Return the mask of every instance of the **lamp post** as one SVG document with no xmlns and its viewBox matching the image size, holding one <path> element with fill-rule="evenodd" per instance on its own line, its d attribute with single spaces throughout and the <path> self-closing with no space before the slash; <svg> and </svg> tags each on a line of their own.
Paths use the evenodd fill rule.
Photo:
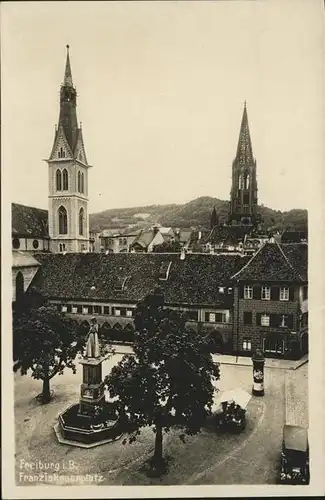
<svg viewBox="0 0 325 500">
<path fill-rule="evenodd" d="M 260 349 L 256 349 L 256 350 L 252 357 L 253 367 L 253 381 L 252 394 L 255 396 L 264 396 L 264 370 L 265 358 L 262 351 Z"/>
</svg>

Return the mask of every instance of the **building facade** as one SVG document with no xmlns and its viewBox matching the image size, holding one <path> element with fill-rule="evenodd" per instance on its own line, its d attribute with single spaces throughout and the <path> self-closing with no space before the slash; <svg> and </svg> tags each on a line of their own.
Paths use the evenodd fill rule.
<svg viewBox="0 0 325 500">
<path fill-rule="evenodd" d="M 233 254 L 176 254 L 148 253 L 68 254 L 64 255 L 40 254 L 35 257 L 41 264 L 28 290 L 29 295 L 35 293 L 65 312 L 79 324 L 88 328 L 92 317 L 96 316 L 102 332 L 113 341 L 132 341 L 134 330 L 133 318 L 137 303 L 146 295 L 159 286 L 163 293 L 167 307 L 187 312 L 188 318 L 188 327 L 208 338 L 213 351 L 251 356 L 255 348 L 261 348 L 267 356 L 288 358 L 300 356 L 308 350 L 308 316 L 307 245 L 280 245 L 276 243 L 266 243 L 253 257 Z"/>
<path fill-rule="evenodd" d="M 60 89 L 60 109 L 58 125 L 56 128 L 54 142 L 50 156 L 47 160 L 49 171 L 49 203 L 48 222 L 50 241 L 50 249 L 52 253 L 65 252 L 78 252 L 89 250 L 89 224 L 88 201 L 88 174 L 90 166 L 87 161 L 81 127 L 77 121 L 77 92 L 73 84 L 69 53 L 69 46 L 67 46 L 66 64 L 63 83 Z"/>
<path fill-rule="evenodd" d="M 262 349 L 266 356 L 277 357 L 298 357 L 308 352 L 308 295 L 307 258 L 308 248 L 306 244 L 280 245 L 276 243 L 267 243 L 255 254 L 246 266 L 232 277 L 234 281 L 234 314 L 233 353 L 250 355 L 257 348 Z"/>
</svg>

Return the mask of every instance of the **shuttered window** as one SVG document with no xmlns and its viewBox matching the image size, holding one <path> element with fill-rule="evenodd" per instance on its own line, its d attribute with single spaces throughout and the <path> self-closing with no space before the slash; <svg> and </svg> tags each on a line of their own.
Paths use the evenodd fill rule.
<svg viewBox="0 0 325 500">
<path fill-rule="evenodd" d="M 243 317 L 243 321 L 245 325 L 251 325 L 252 323 L 252 312 L 244 312 Z"/>
<path fill-rule="evenodd" d="M 264 300 L 270 300 L 271 296 L 270 286 L 262 286 L 261 291 L 261 299 Z"/>
<path fill-rule="evenodd" d="M 253 297 L 253 287 L 249 285 L 245 285 L 244 288 L 244 298 L 247 299 L 252 299 Z"/>
<path fill-rule="evenodd" d="M 288 301 L 289 299 L 289 288 L 287 287 L 281 287 L 280 290 L 280 301 Z"/>
</svg>

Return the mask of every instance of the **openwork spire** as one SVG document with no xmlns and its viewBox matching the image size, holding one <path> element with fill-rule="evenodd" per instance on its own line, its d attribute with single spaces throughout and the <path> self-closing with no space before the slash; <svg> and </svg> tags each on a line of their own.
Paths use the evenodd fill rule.
<svg viewBox="0 0 325 500">
<path fill-rule="evenodd" d="M 73 86 L 71 69 L 69 53 L 69 45 L 66 46 L 67 50 L 67 54 L 65 71 L 63 85 L 66 86 Z"/>
<path fill-rule="evenodd" d="M 253 157 L 251 141 L 249 129 L 247 112 L 246 105 L 246 101 L 245 101 L 243 114 L 240 131 L 238 144 L 236 157 L 235 161 L 236 161 L 242 164 L 249 164 L 255 162 Z"/>
</svg>

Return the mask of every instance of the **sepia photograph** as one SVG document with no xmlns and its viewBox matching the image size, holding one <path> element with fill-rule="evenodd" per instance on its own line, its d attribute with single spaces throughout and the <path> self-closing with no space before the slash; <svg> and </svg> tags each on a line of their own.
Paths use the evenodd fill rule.
<svg viewBox="0 0 325 500">
<path fill-rule="evenodd" d="M 323 275 L 323 121 L 323 1 L 123 1 L 96 2 L 6 2 L 1 5 L 1 51 L 3 231 L 3 396 L 2 413 L 6 462 L 6 498 L 84 498 L 179 496 L 225 496 L 310 495 L 320 481 L 324 425 L 315 421 L 324 407 L 321 355 L 323 339 L 313 348 L 321 323 L 320 283 Z"/>
</svg>

